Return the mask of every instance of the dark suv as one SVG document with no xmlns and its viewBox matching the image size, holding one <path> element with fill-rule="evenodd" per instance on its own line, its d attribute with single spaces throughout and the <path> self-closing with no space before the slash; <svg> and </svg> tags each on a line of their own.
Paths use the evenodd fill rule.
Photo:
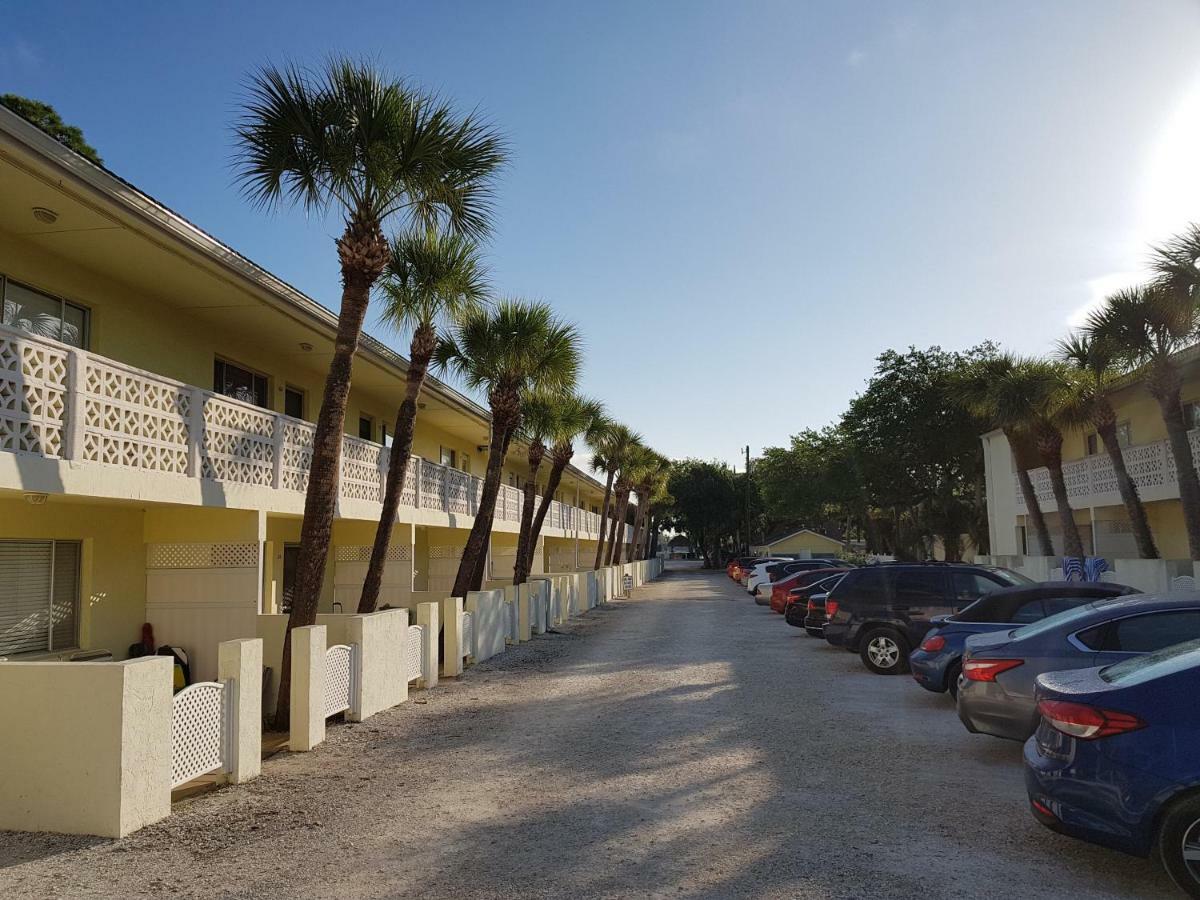
<svg viewBox="0 0 1200 900">
<path fill-rule="evenodd" d="M 907 671 L 909 654 L 922 640 L 931 626 L 933 617 L 958 612 L 982 596 L 1000 588 L 1034 583 L 1022 575 L 1003 568 L 970 564 L 917 563 L 875 565 L 848 571 L 826 598 L 826 623 L 823 634 L 828 643 L 859 653 L 865 666 L 877 674 L 897 674 Z"/>
</svg>

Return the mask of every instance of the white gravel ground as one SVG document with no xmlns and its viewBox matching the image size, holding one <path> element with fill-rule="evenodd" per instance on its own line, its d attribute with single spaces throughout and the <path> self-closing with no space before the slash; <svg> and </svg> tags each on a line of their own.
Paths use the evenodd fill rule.
<svg viewBox="0 0 1200 900">
<path fill-rule="evenodd" d="M 593 611 L 556 634 L 541 637 L 364 724 L 331 726 L 329 741 L 312 754 L 283 754 L 268 761 L 260 780 L 183 802 L 169 819 L 120 841 L 28 834 L 0 834 L 0 897 L 362 898 L 919 897 L 1075 898 L 1172 896 L 1159 866 L 1050 834 L 1027 815 L 1018 745 L 965 733 L 946 699 L 922 692 L 907 678 L 873 677 L 852 657 L 787 626 L 722 575 L 676 568 L 628 601 Z"/>
</svg>

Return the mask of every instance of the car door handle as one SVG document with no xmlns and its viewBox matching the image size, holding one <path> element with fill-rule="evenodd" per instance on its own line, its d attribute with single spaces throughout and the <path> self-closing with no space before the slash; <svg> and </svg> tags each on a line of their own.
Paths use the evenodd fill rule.
<svg viewBox="0 0 1200 900">
<path fill-rule="evenodd" d="M 897 605 L 892 608 L 896 611 L 906 612 L 910 611 L 910 606 L 905 606 Z"/>
</svg>

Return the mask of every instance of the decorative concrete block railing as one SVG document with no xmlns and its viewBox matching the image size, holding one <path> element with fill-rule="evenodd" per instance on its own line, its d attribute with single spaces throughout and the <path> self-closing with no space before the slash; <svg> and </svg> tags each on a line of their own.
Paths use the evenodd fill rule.
<svg viewBox="0 0 1200 900">
<path fill-rule="evenodd" d="M 197 684 L 173 696 L 173 665 L 170 657 L 152 656 L 121 662 L 0 662 L 0 715 L 18 727 L 0 729 L 0 757 L 4 762 L 4 777 L 0 779 L 0 829 L 45 831 L 120 837 L 170 814 L 172 788 L 194 777 L 214 773 L 227 782 L 240 783 L 259 775 L 261 747 L 261 643 L 255 639 L 223 643 L 219 649 L 219 681 Z"/>
<path fill-rule="evenodd" d="M 310 423 L 114 361 L 61 343 L 0 326 L 0 395 L 16 399 L 0 406 L 0 451 L 269 488 L 298 493 L 306 491 L 315 427 Z M 412 456 L 401 500 L 404 507 L 439 511 L 454 515 L 476 515 L 483 481 L 464 472 Z M 388 448 L 346 434 L 343 439 L 339 486 L 342 499 L 380 503 L 388 466 Z M 599 515 L 552 501 L 549 527 L 594 537 L 599 531 Z M 519 523 L 523 504 L 522 492 L 504 484 L 496 505 L 496 519 Z"/>
<path fill-rule="evenodd" d="M 1139 445 L 1133 445 L 1123 449 L 1125 464 L 1144 502 L 1178 498 L 1179 492 L 1174 460 L 1166 440 Z M 1063 464 L 1063 473 L 1069 499 L 1075 508 L 1122 504 L 1111 460 L 1106 452 Z M 1039 505 L 1043 511 L 1054 511 L 1056 507 L 1048 469 L 1042 468 L 1028 470 Z M 1189 431 L 1189 442 L 1200 470 L 1200 429 Z M 1016 506 L 1019 513 L 1026 512 L 1025 500 L 1018 483 L 1014 481 Z"/>
</svg>

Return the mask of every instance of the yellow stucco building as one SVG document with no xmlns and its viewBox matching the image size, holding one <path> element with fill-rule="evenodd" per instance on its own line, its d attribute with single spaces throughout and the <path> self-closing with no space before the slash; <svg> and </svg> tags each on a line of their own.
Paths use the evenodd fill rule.
<svg viewBox="0 0 1200 900">
<path fill-rule="evenodd" d="M 810 555 L 816 557 L 834 555 L 844 552 L 846 544 L 835 539 L 807 529 L 802 529 L 791 533 L 778 536 L 753 546 L 753 552 L 762 555 Z"/>
<path fill-rule="evenodd" d="M 70 658 L 91 651 L 121 659 L 149 621 L 157 641 L 187 648 L 199 677 L 212 677 L 217 641 L 254 636 L 255 616 L 281 610 L 288 592 L 303 507 L 309 448 L 336 325 L 334 314 L 106 170 L 88 162 L 0 107 L 0 291 L 4 303 L 0 337 L 0 658 Z M 402 606 L 449 590 L 472 521 L 490 436 L 487 410 L 433 378 L 423 397 L 403 503 L 396 523 L 381 602 Z M 406 361 L 381 343 L 365 337 L 357 357 L 343 448 L 339 506 L 320 609 L 353 611 L 379 514 L 389 435 L 403 389 Z M 547 519 L 535 572 L 591 568 L 604 486 L 572 466 Z M 520 512 L 524 448 L 516 447 L 507 462 L 490 551 L 489 578 L 510 580 Z"/>
</svg>

